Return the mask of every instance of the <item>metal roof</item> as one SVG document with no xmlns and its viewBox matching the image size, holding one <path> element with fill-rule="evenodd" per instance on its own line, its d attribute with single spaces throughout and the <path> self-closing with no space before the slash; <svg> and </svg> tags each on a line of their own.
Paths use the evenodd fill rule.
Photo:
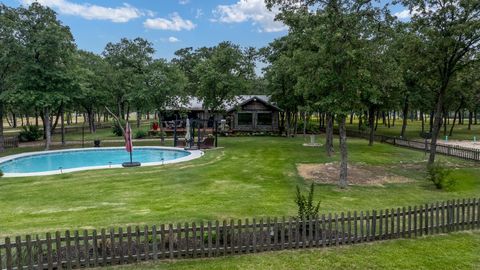
<svg viewBox="0 0 480 270">
<path fill-rule="evenodd" d="M 231 111 L 236 109 L 237 107 L 246 103 L 253 99 L 257 99 L 264 103 L 277 109 L 282 110 L 270 102 L 270 97 L 266 95 L 240 95 L 235 97 L 233 101 L 229 102 L 225 102 L 223 105 L 223 109 L 227 111 Z M 204 111 L 206 108 L 203 107 L 203 102 L 196 97 L 190 97 L 187 102 L 181 103 L 178 106 L 167 108 L 172 110 L 177 109 L 183 109 L 193 111 Z"/>
</svg>

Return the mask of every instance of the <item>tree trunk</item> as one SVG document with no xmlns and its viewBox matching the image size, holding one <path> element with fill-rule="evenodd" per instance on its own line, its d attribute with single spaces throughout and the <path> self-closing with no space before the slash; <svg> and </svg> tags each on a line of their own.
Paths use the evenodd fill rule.
<svg viewBox="0 0 480 270">
<path fill-rule="evenodd" d="M 286 137 L 288 138 L 290 137 L 290 133 L 291 129 L 290 131 L 291 114 L 288 110 L 286 113 Z"/>
<path fill-rule="evenodd" d="M 294 117 L 294 130 L 293 137 L 296 137 L 297 136 L 298 126 L 298 112 L 295 112 Z"/>
<path fill-rule="evenodd" d="M 379 112 L 378 110 L 376 113 L 375 127 L 375 131 L 376 131 L 378 127 L 378 125 L 379 115 L 380 117 Z"/>
<path fill-rule="evenodd" d="M 392 128 L 393 127 L 395 127 L 396 116 L 396 112 L 394 109 L 393 114 Z"/>
<path fill-rule="evenodd" d="M 460 116 L 460 112 L 462 104 L 460 104 L 460 105 L 456 111 L 455 111 L 452 125 L 450 129 L 449 136 L 452 136 L 454 127 L 455 127 L 455 123 L 456 123 L 457 116 Z M 460 122 L 460 119 L 459 120 Z"/>
<path fill-rule="evenodd" d="M 443 124 L 444 130 L 443 135 L 446 136 L 447 134 L 447 127 L 448 119 L 449 119 L 446 111 L 445 113 L 444 111 L 443 116 Z"/>
<path fill-rule="evenodd" d="M 442 88 L 440 89 L 438 97 L 434 114 L 434 118 L 432 132 L 431 144 L 430 149 L 430 153 L 428 162 L 428 166 L 430 167 L 434 165 L 436 154 L 436 150 L 437 142 L 440 131 L 440 130 L 442 123 L 442 115 L 443 109 L 444 97 L 448 83 L 443 83 Z"/>
<path fill-rule="evenodd" d="M 164 135 L 163 118 L 161 111 L 159 111 L 158 114 L 158 116 L 160 131 L 161 144 L 163 145 L 165 140 Z M 200 130 L 199 131 L 200 133 Z"/>
<path fill-rule="evenodd" d="M 333 141 L 333 125 L 334 117 L 332 113 L 327 113 L 326 116 L 326 123 L 327 121 L 326 130 L 326 143 L 325 145 L 328 158 L 329 157 L 331 157 L 333 152 L 334 152 Z"/>
<path fill-rule="evenodd" d="M 43 117 L 44 121 L 44 131 L 46 140 L 45 143 L 45 150 L 49 150 L 50 149 L 51 141 L 51 126 L 50 121 L 49 108 L 47 107 L 44 108 L 44 113 Z"/>
<path fill-rule="evenodd" d="M 7 123 L 10 127 L 14 127 L 13 126 L 9 118 L 9 114 L 7 111 L 6 116 Z"/>
<path fill-rule="evenodd" d="M 87 111 L 87 115 L 89 128 L 90 133 L 92 134 L 96 132 L 95 123 L 95 118 L 93 108 L 89 108 L 85 111 Z"/>
<path fill-rule="evenodd" d="M 347 145 L 346 124 L 346 117 L 343 115 L 341 115 L 338 120 L 339 126 L 339 135 L 340 147 L 341 155 L 340 172 L 339 187 L 343 189 L 347 187 L 348 183 L 347 179 L 348 167 L 348 158 Z"/>
<path fill-rule="evenodd" d="M 60 113 L 61 129 L 61 141 L 63 147 L 66 143 L 65 142 L 65 133 L 64 116 L 64 108 L 63 103 L 61 109 Z"/>
<path fill-rule="evenodd" d="M 137 115 L 136 124 L 137 128 L 140 128 L 141 122 L 141 112 L 139 111 L 137 111 Z"/>
<path fill-rule="evenodd" d="M 374 142 L 374 137 L 375 129 L 374 125 L 375 117 L 375 110 L 374 106 L 371 106 L 369 109 L 369 130 L 370 128 L 369 137 L 369 146 L 372 146 Z M 378 116 L 377 119 L 378 121 Z"/>
<path fill-rule="evenodd" d="M 4 106 L 3 102 L 0 102 L 0 151 L 3 152 L 5 150 L 4 143 L 5 138 L 4 137 L 3 117 L 4 111 Z"/>
<path fill-rule="evenodd" d="M 408 116 L 409 104 L 409 99 L 408 94 L 405 98 L 403 110 L 403 119 L 401 132 L 400 137 L 403 138 L 405 137 L 405 132 L 407 125 Z"/>
<path fill-rule="evenodd" d="M 424 134 L 425 128 L 424 114 L 421 110 L 420 114 L 421 126 L 421 133 Z"/>
<path fill-rule="evenodd" d="M 350 125 L 352 125 L 353 124 L 354 112 L 351 112 L 350 117 Z"/>
<path fill-rule="evenodd" d="M 472 123 L 473 121 L 472 122 L 473 118 L 473 114 L 472 111 L 469 110 L 469 113 L 468 118 L 469 116 L 468 123 L 468 130 L 471 130 Z"/>
<path fill-rule="evenodd" d="M 307 129 L 307 113 L 305 112 L 303 112 L 303 135 L 304 139 L 306 137 Z"/>
<path fill-rule="evenodd" d="M 434 111 L 432 111 L 430 112 L 429 123 L 429 131 L 432 135 L 433 129 L 433 125 L 434 121 L 433 123 L 434 117 Z"/>
<path fill-rule="evenodd" d="M 17 120 L 16 113 L 12 111 L 12 116 L 13 128 L 17 128 Z"/>
<path fill-rule="evenodd" d="M 361 130 L 363 123 L 363 115 L 361 112 L 358 117 L 359 122 L 358 123 L 358 130 Z"/>
<path fill-rule="evenodd" d="M 388 111 L 387 116 L 387 128 L 391 128 L 391 113 L 392 112 Z"/>
</svg>

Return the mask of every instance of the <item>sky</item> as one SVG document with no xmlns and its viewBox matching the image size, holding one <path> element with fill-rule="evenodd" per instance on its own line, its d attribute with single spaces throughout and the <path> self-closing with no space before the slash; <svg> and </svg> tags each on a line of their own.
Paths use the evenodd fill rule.
<svg viewBox="0 0 480 270">
<path fill-rule="evenodd" d="M 187 47 L 194 47 L 213 46 L 222 41 L 230 41 L 244 47 L 251 47 L 261 48 L 277 38 L 287 34 L 287 28 L 280 22 L 274 21 L 275 11 L 267 10 L 262 0 L 107 0 L 0 0 L 4 4 L 15 7 L 29 4 L 36 1 L 55 10 L 63 24 L 69 26 L 79 48 L 100 54 L 108 42 L 118 42 L 122 37 L 133 39 L 137 37 L 144 38 L 152 42 L 156 52 L 156 58 L 172 59 L 176 50 Z M 401 18 L 406 18 L 410 15 L 399 6 L 394 6 L 390 9 Z"/>
</svg>

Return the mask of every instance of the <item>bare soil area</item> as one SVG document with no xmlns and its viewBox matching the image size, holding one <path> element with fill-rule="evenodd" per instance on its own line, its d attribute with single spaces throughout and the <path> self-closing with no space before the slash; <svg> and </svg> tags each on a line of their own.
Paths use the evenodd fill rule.
<svg viewBox="0 0 480 270">
<path fill-rule="evenodd" d="M 348 181 L 350 185 L 381 185 L 391 183 L 405 183 L 412 182 L 412 179 L 402 176 L 396 175 L 386 171 L 385 168 L 377 166 L 348 164 Z M 299 175 L 303 177 L 304 179 L 313 181 L 317 183 L 337 184 L 338 183 L 340 164 L 336 162 L 335 163 L 313 164 L 297 164 L 297 168 Z"/>
<path fill-rule="evenodd" d="M 458 146 L 468 148 L 476 149 L 480 149 L 480 141 L 473 142 L 475 141 L 471 140 L 448 140 L 450 141 L 439 140 L 438 143 L 440 144 Z"/>
</svg>

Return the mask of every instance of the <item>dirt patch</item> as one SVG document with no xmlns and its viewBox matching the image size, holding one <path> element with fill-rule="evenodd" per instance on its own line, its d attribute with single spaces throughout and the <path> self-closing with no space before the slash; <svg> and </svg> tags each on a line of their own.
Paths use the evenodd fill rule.
<svg viewBox="0 0 480 270">
<path fill-rule="evenodd" d="M 387 172 L 384 167 L 363 165 L 356 165 L 350 164 L 348 167 L 348 181 L 350 185 L 379 185 L 391 183 L 405 183 L 412 182 L 412 179 Z M 300 176 L 307 180 L 312 180 L 317 183 L 337 184 L 338 183 L 340 163 L 326 163 L 324 164 L 298 164 L 297 169 Z"/>
</svg>

